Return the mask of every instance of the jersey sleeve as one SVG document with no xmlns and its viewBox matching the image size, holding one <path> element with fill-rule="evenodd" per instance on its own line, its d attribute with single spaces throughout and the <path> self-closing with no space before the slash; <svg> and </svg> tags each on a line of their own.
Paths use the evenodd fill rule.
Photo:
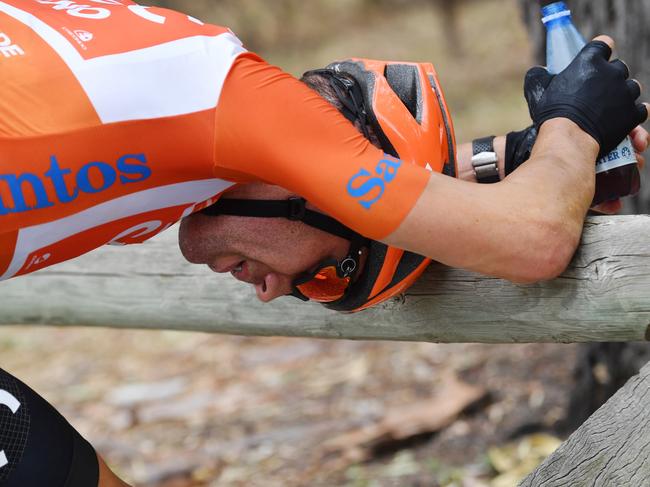
<svg viewBox="0 0 650 487">
<path fill-rule="evenodd" d="M 236 60 L 224 84 L 216 115 L 215 130 L 215 169 L 217 177 L 226 177 L 242 182 L 258 180 L 283 187 L 305 198 L 319 208 L 367 237 L 380 240 L 393 232 L 408 214 L 423 191 L 431 174 L 425 169 L 387 155 L 364 138 L 347 119 L 317 93 L 295 78 L 251 54 L 244 54 Z"/>
</svg>

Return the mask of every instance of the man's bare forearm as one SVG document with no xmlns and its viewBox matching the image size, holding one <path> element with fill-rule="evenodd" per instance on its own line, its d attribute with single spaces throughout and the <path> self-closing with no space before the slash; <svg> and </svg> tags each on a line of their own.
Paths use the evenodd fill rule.
<svg viewBox="0 0 650 487">
<path fill-rule="evenodd" d="M 457 156 L 458 166 L 458 178 L 466 181 L 476 183 L 477 181 L 471 160 L 473 155 L 471 143 L 465 143 L 458 146 Z M 505 158 L 506 136 L 497 136 L 494 140 L 493 145 L 498 159 L 497 164 L 499 175 L 501 180 L 505 179 Z M 545 130 L 555 132 L 556 137 L 558 131 L 566 132 L 567 130 L 564 125 L 551 122 Z M 589 177 L 578 180 L 584 182 L 593 182 L 592 172 L 589 167 L 582 167 L 581 165 L 580 170 L 579 178 L 583 177 L 583 171 L 588 171 Z M 536 155 L 538 156 L 548 152 L 548 144 L 542 144 L 537 147 Z M 559 173 L 572 169 L 572 164 L 563 161 L 558 169 Z M 554 179 L 555 187 L 561 190 L 561 185 L 563 180 Z M 576 143 L 573 146 L 579 145 L 579 141 L 583 133 L 581 130 L 577 135 Z M 571 146 L 563 149 L 565 154 L 571 154 Z M 573 187 L 573 178 L 567 178 L 567 183 Z M 521 176 L 522 171 L 519 169 L 517 178 L 520 179 L 526 176 Z M 533 177 L 538 178 L 537 170 Z M 530 169 L 525 169 L 524 174 L 530 171 Z M 589 137 L 586 141 L 594 140 Z M 579 191 L 576 195 L 580 195 Z"/>
<path fill-rule="evenodd" d="M 433 174 L 425 191 L 404 223 L 386 240 L 388 244 L 406 248 L 452 266 L 459 267 L 520 282 L 527 282 L 552 278 L 563 270 L 578 244 L 584 217 L 593 196 L 595 172 L 594 163 L 598 150 L 598 144 L 569 120 L 557 119 L 544 123 L 531 159 L 508 178 L 497 184 L 478 185 Z"/>
<path fill-rule="evenodd" d="M 567 225 L 572 225 L 581 231 L 582 224 L 593 198 L 595 187 L 595 162 L 599 149 L 597 142 L 572 122 L 565 119 L 553 119 L 543 125 L 529 161 L 508 177 L 508 185 L 532 188 L 546 195 L 546 208 L 551 211 L 565 214 Z"/>
</svg>

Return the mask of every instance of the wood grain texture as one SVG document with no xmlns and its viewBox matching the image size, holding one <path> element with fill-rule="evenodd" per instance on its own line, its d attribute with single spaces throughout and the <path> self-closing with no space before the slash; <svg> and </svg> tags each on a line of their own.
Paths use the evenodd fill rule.
<svg viewBox="0 0 650 487">
<path fill-rule="evenodd" d="M 650 485 L 650 363 L 638 375 L 633 378 L 593 415 L 537 469 L 521 483 L 519 487 L 583 487 L 646 486 Z"/>
<path fill-rule="evenodd" d="M 561 277 L 553 281 L 530 285 L 516 285 L 508 282 L 434 264 L 408 293 L 385 304 L 355 315 L 338 314 L 311 303 L 304 304 L 288 297 L 266 305 L 258 302 L 252 290 L 228 276 L 217 276 L 204 267 L 186 264 L 176 246 L 176 233 L 173 229 L 158 238 L 138 246 L 104 248 L 75 260 L 23 277 L 0 283 L 0 324 L 46 324 L 192 330 L 243 335 L 284 336 L 448 342 L 484 342 L 489 343 L 532 342 L 644 341 L 648 339 L 650 319 L 650 216 L 627 216 L 623 217 L 594 217 L 587 220 L 582 244 L 571 265 Z"/>
</svg>

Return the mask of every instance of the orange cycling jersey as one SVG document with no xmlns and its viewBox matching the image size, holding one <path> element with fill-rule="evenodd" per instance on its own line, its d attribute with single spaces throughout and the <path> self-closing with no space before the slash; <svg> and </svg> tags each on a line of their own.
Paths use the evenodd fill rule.
<svg viewBox="0 0 650 487">
<path fill-rule="evenodd" d="M 0 280 L 23 274 L 78 256 L 106 243 L 121 245 L 141 242 L 166 229 L 181 218 L 210 204 L 232 184 L 259 181 L 280 185 L 304 197 L 329 214 L 368 237 L 378 239 L 391 233 L 408 213 L 428 182 L 429 171 L 386 155 L 363 138 L 339 112 L 296 79 L 248 52 L 229 29 L 203 23 L 192 17 L 161 8 L 144 7 L 127 0 L 46 1 L 42 0 L 0 0 L 0 81 L 4 93 L 0 100 Z"/>
</svg>

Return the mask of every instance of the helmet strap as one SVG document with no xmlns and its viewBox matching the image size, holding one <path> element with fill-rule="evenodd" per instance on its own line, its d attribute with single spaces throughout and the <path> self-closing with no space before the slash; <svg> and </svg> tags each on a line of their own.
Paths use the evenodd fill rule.
<svg viewBox="0 0 650 487">
<path fill-rule="evenodd" d="M 298 197 L 292 197 L 286 200 L 267 200 L 233 199 L 222 198 L 214 204 L 201 211 L 202 214 L 213 216 L 223 215 L 265 218 L 284 218 L 294 221 L 300 221 L 310 226 L 350 241 L 361 241 L 365 242 L 369 240 L 328 215 L 306 208 L 306 199 Z"/>
</svg>

